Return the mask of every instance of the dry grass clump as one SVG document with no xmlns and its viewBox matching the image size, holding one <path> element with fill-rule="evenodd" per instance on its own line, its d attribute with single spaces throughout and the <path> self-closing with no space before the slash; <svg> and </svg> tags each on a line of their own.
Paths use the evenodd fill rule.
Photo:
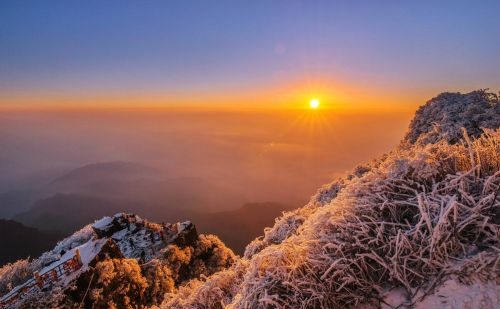
<svg viewBox="0 0 500 309">
<path fill-rule="evenodd" d="M 311 203 L 303 209 L 287 213 L 276 221 L 274 228 L 266 230 L 264 237 L 248 246 L 245 258 L 237 263 L 247 263 L 241 280 L 229 270 L 225 273 L 237 287 L 238 294 L 222 293 L 217 289 L 222 283 L 217 274 L 205 282 L 186 286 L 183 293 L 189 297 L 176 296 L 163 305 L 166 309 L 181 303 L 188 308 L 216 308 L 209 305 L 219 303 L 229 308 L 341 308 L 369 303 L 376 306 L 383 302 L 382 292 L 401 286 L 407 291 L 408 305 L 424 296 L 443 280 L 453 274 L 465 281 L 475 277 L 479 280 L 499 280 L 500 253 L 500 192 L 500 131 L 487 130 L 482 136 L 472 140 L 465 134 L 462 141 L 454 145 L 444 141 L 433 144 L 417 142 L 413 144 L 407 143 L 372 164 L 358 176 L 345 179 L 342 187 L 327 204 Z M 203 299 L 211 299 L 208 304 L 196 306 L 203 303 Z"/>
</svg>

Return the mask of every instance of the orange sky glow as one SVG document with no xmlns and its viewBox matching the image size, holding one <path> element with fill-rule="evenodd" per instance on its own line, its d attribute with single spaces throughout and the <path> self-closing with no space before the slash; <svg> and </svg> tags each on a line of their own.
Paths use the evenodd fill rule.
<svg viewBox="0 0 500 309">
<path fill-rule="evenodd" d="M 320 109 L 380 111 L 388 110 L 397 111 L 409 111 L 424 103 L 432 95 L 426 91 L 407 91 L 391 92 L 384 89 L 364 88 L 348 85 L 338 82 L 311 80 L 292 82 L 287 84 L 264 88 L 244 88 L 208 91 L 176 92 L 150 92 L 130 91 L 124 94 L 112 91 L 99 91 L 83 93 L 63 91 L 59 92 L 0 93 L 0 110 L 4 110 L 85 109 L 134 109 L 167 108 L 240 110 L 251 109 L 297 109 L 308 108 L 309 101 L 314 98 L 318 99 L 321 103 Z"/>
</svg>

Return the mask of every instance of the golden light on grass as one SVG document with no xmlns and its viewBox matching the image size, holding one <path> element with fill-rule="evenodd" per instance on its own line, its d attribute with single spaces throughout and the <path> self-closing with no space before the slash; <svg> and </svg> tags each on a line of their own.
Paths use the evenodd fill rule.
<svg viewBox="0 0 500 309">
<path fill-rule="evenodd" d="M 319 107 L 320 103 L 318 99 L 312 99 L 309 104 L 310 108 L 313 109 L 317 109 Z"/>
</svg>

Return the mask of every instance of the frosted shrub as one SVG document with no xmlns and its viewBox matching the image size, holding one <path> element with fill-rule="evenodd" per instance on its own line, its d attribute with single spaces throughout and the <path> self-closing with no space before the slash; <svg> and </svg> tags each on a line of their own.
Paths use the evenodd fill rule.
<svg viewBox="0 0 500 309">
<path fill-rule="evenodd" d="M 193 278 L 198 278 L 202 275 L 207 276 L 219 271 L 227 268 L 233 264 L 236 259 L 234 253 L 221 242 L 220 239 L 213 235 L 205 235 L 201 234 L 196 242 L 191 246 L 180 248 L 175 245 L 168 246 L 163 252 L 163 258 L 168 264 L 172 271 L 172 276 L 177 284 L 181 283 L 186 280 Z"/>
<path fill-rule="evenodd" d="M 145 298 L 148 305 L 160 304 L 163 301 L 165 293 L 170 293 L 174 291 L 174 281 L 172 278 L 172 272 L 168 265 L 168 264 L 157 259 L 153 259 L 144 266 L 142 271 L 145 278 L 148 284 L 148 286 L 145 292 Z"/>
<path fill-rule="evenodd" d="M 246 260 L 240 260 L 229 269 L 220 271 L 209 277 L 203 277 L 199 279 L 190 280 L 185 284 L 180 287 L 177 293 L 171 293 L 166 295 L 166 299 L 162 305 L 162 308 L 174 308 L 183 309 L 187 308 L 198 309 L 209 309 L 224 308 L 231 302 L 238 292 L 240 283 L 246 270 L 247 264 Z"/>
<path fill-rule="evenodd" d="M 16 286 L 22 283 L 32 276 L 34 270 L 34 264 L 27 259 L 23 259 L 12 263 L 7 264 L 0 268 L 0 296 L 6 293 Z"/>
<path fill-rule="evenodd" d="M 141 306 L 145 301 L 145 293 L 148 286 L 146 279 L 142 276 L 140 267 L 135 259 L 110 259 L 97 263 L 95 269 L 95 276 L 97 277 L 89 294 L 92 301 L 92 308 L 136 308 Z"/>
</svg>

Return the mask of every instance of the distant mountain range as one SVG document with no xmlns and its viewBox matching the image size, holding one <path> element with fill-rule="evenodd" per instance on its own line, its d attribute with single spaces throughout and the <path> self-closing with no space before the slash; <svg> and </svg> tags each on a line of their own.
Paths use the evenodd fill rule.
<svg viewBox="0 0 500 309">
<path fill-rule="evenodd" d="M 114 204 L 133 204 L 139 206 L 142 214 L 145 208 L 144 215 L 151 217 L 162 217 L 169 214 L 180 205 L 186 210 L 210 211 L 233 208 L 246 202 L 245 198 L 230 188 L 224 187 L 216 182 L 193 177 L 169 177 L 164 171 L 139 164 L 130 162 L 106 162 L 86 165 L 75 169 L 47 183 L 15 190 L 11 190 L 0 194 L 0 218 L 12 218 L 24 212 L 30 212 L 41 205 L 47 205 L 51 199 L 61 200 L 55 197 L 59 194 L 70 195 L 75 199 L 92 198 L 101 200 Z"/>
<path fill-rule="evenodd" d="M 162 171 L 140 164 L 128 162 L 106 162 L 86 165 L 70 171 L 40 187 L 36 190 L 12 191 L 0 195 L 0 212 L 13 205 L 20 212 L 9 217 L 25 225 L 42 230 L 55 230 L 67 235 L 87 224 L 96 218 L 124 211 L 138 213 L 149 219 L 161 222 L 173 222 L 189 219 L 197 221 L 200 231 L 219 235 L 235 252 L 242 254 L 245 244 L 257 236 L 262 229 L 273 224 L 273 219 L 285 211 L 296 207 L 273 202 L 257 203 L 249 203 L 237 194 L 212 182 L 197 178 L 182 177 L 176 178 L 166 178 Z M 224 211 L 219 209 L 230 209 Z"/>
<path fill-rule="evenodd" d="M 38 229 L 47 230 L 51 229 L 60 231 L 67 234 L 86 225 L 95 218 L 114 213 L 117 208 L 123 207 L 123 209 L 134 208 L 129 206 L 125 203 L 119 203 L 115 201 L 90 196 L 86 196 L 75 194 L 57 194 L 48 198 L 38 200 L 31 209 L 24 213 L 17 215 L 13 219 L 26 225 L 38 228 Z"/>
<path fill-rule="evenodd" d="M 16 215 L 29 209 L 29 207 L 35 203 L 37 199 L 37 192 L 31 189 L 21 188 L 23 189 L 11 190 L 7 191 L 0 194 L 0 218 L 9 219 Z"/>
<path fill-rule="evenodd" d="M 42 253 L 53 247 L 64 235 L 59 232 L 53 232 L 41 231 L 31 227 L 24 226 L 23 224 L 10 220 L 0 219 L 0 242 L 1 246 L 0 255 L 0 265 L 7 263 L 16 261 L 23 258 L 30 257 L 37 257 Z"/>
<path fill-rule="evenodd" d="M 7 218 L 11 218 L 30 209 L 38 200 L 49 198 L 57 194 L 74 193 L 84 194 L 94 196 L 110 196 L 115 192 L 105 190 L 116 187 L 116 183 L 121 183 L 134 180 L 151 178 L 156 175 L 154 169 L 137 163 L 115 161 L 117 162 L 109 162 L 90 164 L 62 173 L 58 176 L 47 179 L 44 178 L 43 182 L 36 183 L 30 182 L 15 189 L 0 193 L 0 217 Z"/>
</svg>

